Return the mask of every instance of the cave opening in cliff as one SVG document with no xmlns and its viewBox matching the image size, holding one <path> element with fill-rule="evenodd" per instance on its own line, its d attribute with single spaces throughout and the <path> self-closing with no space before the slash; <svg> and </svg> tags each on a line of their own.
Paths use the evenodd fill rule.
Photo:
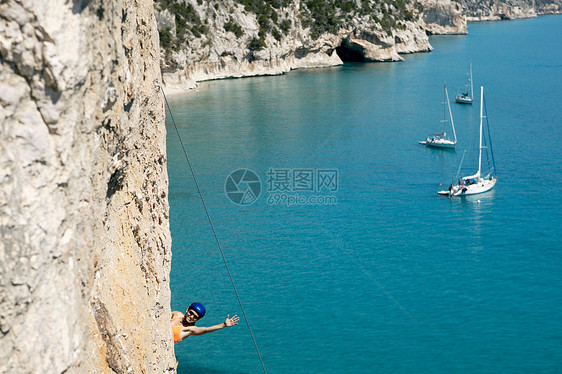
<svg viewBox="0 0 562 374">
<path fill-rule="evenodd" d="M 341 46 L 336 47 L 336 52 L 337 54 L 343 62 L 365 62 L 366 60 L 363 53 L 351 47 L 346 43 L 342 42 Z"/>
</svg>

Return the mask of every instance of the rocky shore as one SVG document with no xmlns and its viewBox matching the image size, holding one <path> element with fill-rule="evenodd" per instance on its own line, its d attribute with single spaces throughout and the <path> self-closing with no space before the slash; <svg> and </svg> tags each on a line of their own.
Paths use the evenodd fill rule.
<svg viewBox="0 0 562 374">
<path fill-rule="evenodd" d="M 253 13 L 234 0 L 211 4 L 207 1 L 188 0 L 189 8 L 194 14 L 190 19 L 213 20 L 206 23 L 202 21 L 200 28 L 208 32 L 190 36 L 189 43 L 175 49 L 163 49 L 162 66 L 164 86 L 167 94 L 180 93 L 196 87 L 198 82 L 220 78 L 283 74 L 293 69 L 327 67 L 339 65 L 346 61 L 402 61 L 401 54 L 432 51 L 427 33 L 466 34 L 466 22 L 461 15 L 459 5 L 448 0 L 429 0 L 424 3 L 423 12 L 412 2 L 405 2 L 403 6 L 385 4 L 382 10 L 377 10 L 375 1 L 364 2 L 372 5 L 371 12 L 363 12 L 360 8 L 349 11 L 348 15 L 336 13 L 343 21 L 330 32 L 317 32 L 306 20 L 311 11 L 300 0 L 296 0 L 289 6 L 270 10 L 278 17 L 280 25 L 284 25 L 285 35 L 270 25 L 272 32 L 262 33 L 264 22 L 260 15 Z M 174 13 L 156 4 L 156 15 L 161 33 L 177 38 L 178 32 Z M 255 47 L 252 43 L 261 38 L 263 45 Z M 400 12 L 405 13 L 404 17 L 400 18 Z"/>
<path fill-rule="evenodd" d="M 474 1 L 460 0 L 460 4 L 464 9 L 463 13 L 468 21 L 492 21 L 518 19 L 537 17 L 538 15 L 553 14 L 562 14 L 562 0 L 535 1 L 517 0 L 510 0 Z"/>
<path fill-rule="evenodd" d="M 263 17 L 263 9 L 256 10 L 242 5 L 238 0 L 229 0 L 218 3 L 207 0 L 187 0 L 186 16 L 190 21 L 191 28 L 177 29 L 177 14 L 162 5 L 164 0 L 156 1 L 156 12 L 161 38 L 164 34 L 170 40 L 177 40 L 180 31 L 189 37 L 189 41 L 169 49 L 163 42 L 162 57 L 163 84 L 167 94 L 180 94 L 197 87 L 198 82 L 224 78 L 282 74 L 294 69 L 323 67 L 340 65 L 345 61 L 398 61 L 402 59 L 401 54 L 432 51 L 428 35 L 467 34 L 467 21 L 480 21 L 534 17 L 538 14 L 559 13 L 562 9 L 562 0 L 553 0 L 543 4 L 521 0 L 507 0 L 487 2 L 436 0 L 409 1 L 386 3 L 378 3 L 371 0 L 360 2 L 361 6 L 342 9 L 336 8 L 333 18 L 340 20 L 336 27 L 318 32 L 306 18 L 312 16 L 322 19 L 309 2 L 299 0 L 278 2 L 286 6 L 266 8 L 270 17 L 278 22 L 267 22 Z"/>
</svg>

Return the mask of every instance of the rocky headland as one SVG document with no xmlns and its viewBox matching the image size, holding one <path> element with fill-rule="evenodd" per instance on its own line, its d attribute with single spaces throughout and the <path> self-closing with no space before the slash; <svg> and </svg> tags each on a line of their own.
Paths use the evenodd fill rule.
<svg viewBox="0 0 562 374">
<path fill-rule="evenodd" d="M 346 61 L 402 61 L 400 54 L 431 51 L 427 33 L 442 33 L 465 34 L 467 29 L 458 4 L 447 0 L 426 0 L 422 3 L 409 0 L 391 0 L 384 2 L 371 0 L 357 1 L 303 1 L 299 0 L 271 1 L 241 1 L 235 0 L 219 1 L 184 1 L 160 0 L 155 3 L 162 48 L 162 66 L 164 82 L 169 91 L 193 88 L 201 81 L 219 78 L 282 74 L 293 69 L 322 67 L 339 65 Z"/>
<path fill-rule="evenodd" d="M 562 0 L 493 0 L 489 1 L 471 0 L 458 0 L 464 10 L 463 12 L 466 17 L 467 21 L 488 21 L 505 20 L 527 18 L 536 17 L 542 14 L 558 14 L 562 13 Z"/>
<path fill-rule="evenodd" d="M 376 0 L 225 0 L 155 0 L 155 9 L 161 39 L 163 80 L 167 93 L 181 93 L 198 86 L 197 82 L 222 78 L 282 74 L 294 69 L 333 66 L 341 64 L 345 61 L 398 61 L 402 59 L 401 54 L 431 51 L 428 34 L 467 34 L 467 21 L 492 20 L 533 17 L 538 14 L 559 13 L 562 9 L 562 0 L 494 0 L 490 2 L 461 0 Z"/>
</svg>

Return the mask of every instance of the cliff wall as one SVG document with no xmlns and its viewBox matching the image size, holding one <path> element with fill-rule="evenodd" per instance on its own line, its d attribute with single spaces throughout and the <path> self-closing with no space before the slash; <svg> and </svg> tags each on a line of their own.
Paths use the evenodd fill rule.
<svg viewBox="0 0 562 374">
<path fill-rule="evenodd" d="M 200 81 L 232 77 L 281 74 L 293 69 L 340 65 L 345 61 L 401 61 L 400 54 L 431 51 L 427 34 L 467 34 L 467 21 L 492 20 L 533 17 L 539 14 L 562 12 L 562 0 L 383 0 L 155 0 L 162 50 L 162 66 L 165 86 L 169 93 L 180 93 L 197 86 Z"/>
<path fill-rule="evenodd" d="M 0 373 L 161 373 L 174 371 L 173 344 L 169 331 L 170 295 L 168 279 L 171 259 L 168 217 L 164 111 L 160 90 L 159 45 L 152 0 L 129 2 L 118 0 L 3 0 L 0 6 Z"/>
<path fill-rule="evenodd" d="M 462 6 L 458 2 L 439 0 L 427 0 L 421 4 L 423 4 L 423 20 L 425 24 L 425 31 L 429 34 L 451 35 L 454 34 L 467 34 L 467 23 L 464 15 Z"/>
<path fill-rule="evenodd" d="M 460 7 L 449 0 L 427 0 L 423 4 L 410 0 L 317 1 L 285 0 L 274 1 L 204 0 L 157 0 L 156 5 L 156 16 L 158 20 L 162 47 L 164 82 L 170 91 L 174 87 L 185 89 L 194 88 L 199 81 L 230 77 L 279 74 L 295 69 L 340 65 L 344 61 L 399 61 L 403 53 L 423 52 L 431 50 L 426 31 L 430 30 L 434 33 L 466 33 L 466 21 L 460 16 Z M 444 16 L 435 16 L 440 12 L 445 12 Z"/>
<path fill-rule="evenodd" d="M 487 1 L 479 0 L 458 0 L 464 10 L 464 13 L 468 21 L 478 21 L 501 20 L 515 19 L 535 17 L 540 14 L 557 14 L 562 13 L 562 0 L 491 0 Z"/>
</svg>

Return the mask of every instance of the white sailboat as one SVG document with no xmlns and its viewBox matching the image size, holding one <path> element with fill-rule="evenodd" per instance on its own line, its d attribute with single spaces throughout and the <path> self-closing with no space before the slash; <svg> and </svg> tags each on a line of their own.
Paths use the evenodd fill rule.
<svg viewBox="0 0 562 374">
<path fill-rule="evenodd" d="M 470 61 L 468 83 L 466 87 L 466 93 L 462 93 L 458 95 L 455 96 L 456 101 L 457 103 L 468 104 L 472 104 L 473 100 L 473 92 L 472 71 L 472 65 Z"/>
<path fill-rule="evenodd" d="M 484 101 L 483 87 L 481 87 L 480 119 L 479 136 L 479 152 L 478 169 L 476 173 L 472 175 L 463 177 L 456 186 L 452 184 L 447 191 L 438 191 L 439 195 L 460 196 L 478 194 L 486 192 L 492 189 L 498 180 L 495 174 L 495 162 L 493 156 L 493 151 L 490 138 L 489 129 L 489 125 L 487 119 L 487 114 L 484 115 L 485 106 Z M 490 149 L 491 160 L 492 164 L 489 166 L 489 170 L 483 174 L 482 170 L 482 149 L 486 150 L 486 154 L 488 154 L 487 149 Z M 486 118 L 488 133 L 488 141 L 489 145 L 483 145 L 483 119 Z"/>
<path fill-rule="evenodd" d="M 430 135 L 423 141 L 419 141 L 419 144 L 421 144 L 432 147 L 445 148 L 455 148 L 457 141 L 453 118 L 452 114 L 446 85 L 444 85 L 444 117 L 442 121 L 443 123 L 443 132 Z M 448 118 L 450 118 L 451 125 L 454 137 L 454 140 L 447 139 L 446 130 Z"/>
</svg>

